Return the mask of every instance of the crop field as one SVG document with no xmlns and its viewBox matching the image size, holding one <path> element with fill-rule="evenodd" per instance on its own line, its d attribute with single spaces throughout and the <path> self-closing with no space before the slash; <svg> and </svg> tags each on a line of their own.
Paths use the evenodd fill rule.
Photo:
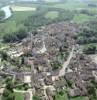
<svg viewBox="0 0 97 100">
<path fill-rule="evenodd" d="M 57 18 L 59 13 L 56 11 L 51 11 L 47 12 L 48 13 L 44 16 L 47 18 L 49 18 L 53 19 Z"/>
<path fill-rule="evenodd" d="M 28 7 L 18 6 L 11 6 L 12 10 L 15 11 L 35 11 L 37 9 L 33 7 Z"/>
<path fill-rule="evenodd" d="M 71 20 L 74 22 L 79 23 L 83 23 L 92 19 L 95 17 L 97 17 L 97 8 L 95 7 L 88 7 L 87 3 L 79 2 L 82 0 L 73 0 L 73 3 L 72 0 L 67 0 L 66 2 L 62 3 L 52 3 L 44 4 L 40 3 L 42 4 L 35 3 L 37 4 L 32 3 L 34 4 L 28 3 L 20 3 L 20 4 L 18 3 L 14 5 L 12 5 L 13 12 L 13 16 L 4 22 L 2 23 L 0 23 L 0 36 L 3 36 L 4 34 L 11 33 L 16 31 L 21 27 L 23 27 L 22 21 L 23 21 L 33 14 L 33 12 L 36 12 L 36 14 L 38 10 L 36 10 L 38 7 L 42 7 L 42 10 L 43 9 L 48 8 L 52 8 L 56 9 L 55 8 L 67 10 L 72 11 L 80 11 L 82 9 L 87 9 L 96 14 L 95 16 L 91 16 L 84 14 L 79 14 L 81 13 L 75 14 L 75 15 L 73 19 Z M 56 11 L 53 10 L 48 12 L 44 15 L 46 18 L 54 19 L 58 17 L 59 13 Z M 97 0 L 92 0 L 96 3 L 97 3 Z M 39 9 L 40 10 L 41 8 L 40 9 Z"/>
<path fill-rule="evenodd" d="M 20 12 L 14 12 L 12 17 L 5 21 L 6 22 L 0 23 L 0 36 L 3 36 L 5 34 L 17 31 L 20 27 L 23 27 L 22 22 L 22 21 L 32 14 L 34 12 L 30 11 L 20 11 L 22 12 L 18 11 Z M 5 27 L 6 27 L 6 28 L 5 29 Z"/>
<path fill-rule="evenodd" d="M 52 5 L 52 7 L 65 9 L 70 10 L 75 10 L 75 9 L 87 7 L 87 4 L 83 3 L 80 3 L 79 0 L 73 0 L 73 3 L 72 0 L 67 0 L 66 2 Z"/>
<path fill-rule="evenodd" d="M 73 19 L 74 22 L 78 23 L 82 23 L 88 21 L 92 19 L 93 18 L 85 14 L 77 14 L 79 15 L 75 15 L 75 17 Z"/>
</svg>

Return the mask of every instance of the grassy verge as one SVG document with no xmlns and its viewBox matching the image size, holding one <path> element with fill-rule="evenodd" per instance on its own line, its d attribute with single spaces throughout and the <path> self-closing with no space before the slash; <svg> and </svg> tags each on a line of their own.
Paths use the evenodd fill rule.
<svg viewBox="0 0 97 100">
<path fill-rule="evenodd" d="M 72 100 L 88 100 L 88 97 L 82 97 L 78 96 L 80 97 L 76 97 L 69 99 Z"/>
</svg>

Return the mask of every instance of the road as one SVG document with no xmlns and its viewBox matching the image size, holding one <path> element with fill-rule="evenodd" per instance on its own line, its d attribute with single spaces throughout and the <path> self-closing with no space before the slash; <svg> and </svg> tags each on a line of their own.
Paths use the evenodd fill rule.
<svg viewBox="0 0 97 100">
<path fill-rule="evenodd" d="M 63 63 L 63 67 L 62 68 L 59 72 L 59 77 L 64 76 L 66 72 L 66 68 L 67 68 L 73 56 L 74 51 L 75 47 L 73 45 L 72 50 L 73 51 L 71 51 L 69 56 L 66 62 Z"/>
</svg>

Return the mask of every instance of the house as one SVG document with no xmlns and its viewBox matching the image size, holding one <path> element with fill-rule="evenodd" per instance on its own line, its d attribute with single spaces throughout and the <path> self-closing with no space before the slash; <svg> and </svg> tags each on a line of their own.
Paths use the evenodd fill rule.
<svg viewBox="0 0 97 100">
<path fill-rule="evenodd" d="M 75 88 L 77 89 L 69 89 L 68 93 L 70 97 L 80 96 L 81 92 L 79 88 Z"/>
<path fill-rule="evenodd" d="M 60 79 L 55 81 L 54 84 L 55 88 L 58 89 L 63 89 L 66 85 L 66 80 L 63 78 Z"/>
</svg>

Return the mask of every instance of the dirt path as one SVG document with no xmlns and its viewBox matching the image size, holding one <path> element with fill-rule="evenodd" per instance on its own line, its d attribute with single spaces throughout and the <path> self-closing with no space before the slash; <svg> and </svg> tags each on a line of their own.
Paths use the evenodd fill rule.
<svg viewBox="0 0 97 100">
<path fill-rule="evenodd" d="M 63 67 L 62 68 L 59 72 L 59 76 L 64 76 L 66 71 L 66 67 L 67 68 L 69 64 L 71 59 L 72 59 L 75 47 L 73 45 L 72 50 L 73 51 L 71 51 L 69 56 L 66 62 L 63 63 Z"/>
</svg>

